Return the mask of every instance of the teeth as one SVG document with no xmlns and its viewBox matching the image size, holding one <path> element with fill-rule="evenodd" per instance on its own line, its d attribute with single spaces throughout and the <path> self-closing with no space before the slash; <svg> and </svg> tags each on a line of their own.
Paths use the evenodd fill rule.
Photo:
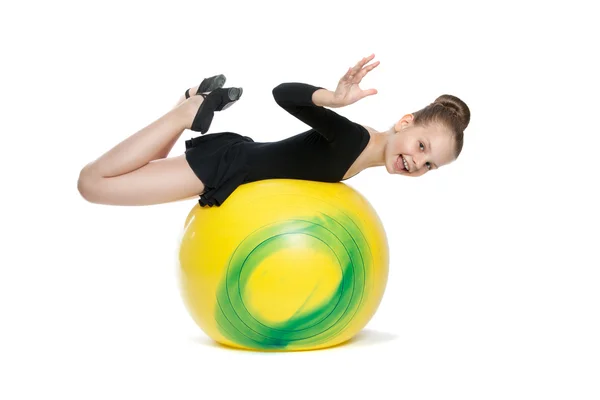
<svg viewBox="0 0 600 400">
<path fill-rule="evenodd" d="M 409 170 L 407 161 L 405 159 L 403 156 L 401 156 L 404 166 L 407 171 Z"/>
</svg>

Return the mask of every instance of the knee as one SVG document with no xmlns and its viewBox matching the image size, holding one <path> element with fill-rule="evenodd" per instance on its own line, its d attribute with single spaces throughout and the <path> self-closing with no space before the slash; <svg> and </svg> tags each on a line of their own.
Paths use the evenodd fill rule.
<svg viewBox="0 0 600 400">
<path fill-rule="evenodd" d="M 95 183 L 98 179 L 94 178 L 85 168 L 80 172 L 77 183 L 77 187 L 78 191 L 83 198 L 88 202 L 95 203 L 94 196 L 94 189 Z"/>
</svg>

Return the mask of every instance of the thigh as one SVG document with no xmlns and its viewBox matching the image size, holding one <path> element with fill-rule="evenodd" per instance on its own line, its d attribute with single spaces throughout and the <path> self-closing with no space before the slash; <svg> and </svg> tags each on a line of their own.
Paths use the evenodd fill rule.
<svg viewBox="0 0 600 400">
<path fill-rule="evenodd" d="M 106 178 L 100 177 L 84 177 L 80 179 L 79 190 L 83 197 L 93 203 L 112 205 L 151 205 L 176 201 L 198 196 L 204 191 L 204 185 L 194 173 L 186 160 L 185 155 L 155 160 L 134 171 L 118 176 Z"/>
</svg>

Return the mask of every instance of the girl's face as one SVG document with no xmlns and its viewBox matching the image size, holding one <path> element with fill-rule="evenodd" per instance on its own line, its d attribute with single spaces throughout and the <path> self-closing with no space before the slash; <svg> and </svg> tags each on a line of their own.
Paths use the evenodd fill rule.
<svg viewBox="0 0 600 400">
<path fill-rule="evenodd" d="M 437 169 L 454 161 L 454 142 L 450 131 L 442 126 L 435 124 L 425 127 L 417 127 L 412 124 L 412 114 L 403 117 L 394 127 L 396 133 L 390 137 L 385 150 L 385 162 L 387 171 L 391 174 L 398 174 L 413 177 L 421 176 L 430 170 Z"/>
</svg>

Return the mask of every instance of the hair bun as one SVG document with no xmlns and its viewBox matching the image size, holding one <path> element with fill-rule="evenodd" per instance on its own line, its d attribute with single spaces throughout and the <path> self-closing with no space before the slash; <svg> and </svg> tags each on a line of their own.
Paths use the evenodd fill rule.
<svg viewBox="0 0 600 400">
<path fill-rule="evenodd" d="M 458 114 L 459 112 L 459 111 L 458 107 L 454 104 L 448 101 L 437 101 L 434 103 L 439 104 L 449 109 Z"/>
<path fill-rule="evenodd" d="M 462 100 L 455 96 L 447 94 L 445 94 L 438 97 L 433 104 L 439 104 L 452 113 L 459 119 L 462 130 L 466 129 L 470 121 L 470 111 L 467 105 Z"/>
</svg>

